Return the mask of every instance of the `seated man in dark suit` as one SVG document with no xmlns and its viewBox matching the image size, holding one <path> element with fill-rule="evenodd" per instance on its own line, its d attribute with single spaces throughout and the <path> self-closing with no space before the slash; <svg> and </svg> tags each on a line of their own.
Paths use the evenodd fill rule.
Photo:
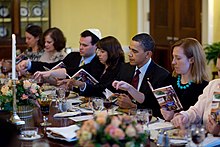
<svg viewBox="0 0 220 147">
<path fill-rule="evenodd" d="M 160 111 L 160 107 L 149 86 L 147 80 L 152 84 L 153 88 L 158 88 L 163 86 L 167 86 L 169 79 L 171 76 L 169 72 L 154 62 L 151 58 L 155 45 L 153 38 L 149 35 L 145 33 L 141 33 L 143 34 L 138 34 L 132 38 L 129 48 L 129 52 L 128 56 L 129 56 L 130 63 L 125 64 L 120 70 L 119 74 L 117 77 L 117 81 L 114 81 L 112 85 L 114 87 L 128 92 L 128 94 L 121 94 L 118 98 L 118 105 L 123 108 L 130 108 L 134 107 L 143 108 L 151 108 L 155 116 L 161 116 Z M 138 92 L 140 95 L 136 96 Z"/>
<path fill-rule="evenodd" d="M 17 70 L 20 71 L 26 70 L 31 73 L 35 73 L 35 77 L 43 76 L 44 77 L 48 77 L 52 76 L 60 78 L 64 78 L 66 77 L 66 73 L 71 76 L 81 68 L 83 68 L 87 71 L 98 80 L 104 68 L 104 67 L 100 62 L 97 56 L 96 55 L 96 44 L 99 40 L 101 37 L 101 32 L 97 29 L 88 29 L 81 33 L 80 39 L 79 44 L 80 42 L 79 52 L 72 52 L 65 57 L 62 61 L 65 65 L 65 68 L 58 69 L 54 70 L 47 71 L 46 72 L 44 67 L 46 67 L 50 69 L 57 65 L 60 61 L 54 63 L 36 62 L 28 60 L 23 61 L 17 65 Z M 40 71 L 44 71 L 45 72 L 40 72 Z"/>
</svg>

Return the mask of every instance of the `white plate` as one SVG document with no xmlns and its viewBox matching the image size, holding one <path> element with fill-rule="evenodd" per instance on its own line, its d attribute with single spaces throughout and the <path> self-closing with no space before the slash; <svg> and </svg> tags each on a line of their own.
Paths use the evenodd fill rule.
<svg viewBox="0 0 220 147">
<path fill-rule="evenodd" d="M 29 15 L 29 11 L 27 7 L 21 7 L 20 10 L 20 15 L 23 17 L 25 17 Z"/>
<path fill-rule="evenodd" d="M 43 11 L 41 7 L 39 6 L 35 6 L 32 8 L 32 12 L 33 16 L 42 16 L 43 15 Z"/>
<path fill-rule="evenodd" d="M 81 114 L 81 112 L 79 111 L 75 111 L 77 112 L 63 112 L 54 114 L 53 118 L 54 117 L 69 117 Z"/>
<path fill-rule="evenodd" d="M 34 137 L 29 138 L 31 137 L 24 137 L 21 135 L 20 134 L 18 138 L 21 140 L 25 140 L 29 141 L 39 139 L 43 137 L 43 135 L 39 135 L 39 134 Z"/>
<path fill-rule="evenodd" d="M 187 144 L 187 140 L 181 139 L 170 139 L 170 144 L 175 145 L 182 145 Z"/>
<path fill-rule="evenodd" d="M 7 17 L 9 14 L 9 9 L 7 7 L 1 6 L 0 7 L 0 16 L 3 17 Z"/>
<path fill-rule="evenodd" d="M 7 28 L 3 26 L 0 26 L 0 37 L 4 37 L 7 36 Z"/>
</svg>

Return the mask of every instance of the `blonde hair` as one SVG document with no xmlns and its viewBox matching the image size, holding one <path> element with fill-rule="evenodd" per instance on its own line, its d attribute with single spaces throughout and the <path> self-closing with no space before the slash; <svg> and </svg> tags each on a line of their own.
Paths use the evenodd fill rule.
<svg viewBox="0 0 220 147">
<path fill-rule="evenodd" d="M 206 60 L 204 51 L 201 44 L 195 39 L 193 38 L 185 38 L 175 42 L 172 46 L 172 52 L 175 46 L 176 47 L 182 47 L 184 52 L 184 53 L 188 59 L 191 58 L 193 58 L 194 62 L 191 65 L 190 74 L 191 72 L 193 82 L 197 83 L 202 83 L 203 80 L 207 81 L 209 80 L 208 75 L 206 71 Z M 177 74 L 174 69 L 173 74 L 173 76 L 176 77 L 177 75 Z"/>
</svg>

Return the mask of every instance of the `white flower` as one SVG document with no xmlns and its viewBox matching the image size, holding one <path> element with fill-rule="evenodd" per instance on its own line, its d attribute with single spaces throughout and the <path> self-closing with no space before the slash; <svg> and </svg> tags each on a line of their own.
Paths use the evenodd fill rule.
<svg viewBox="0 0 220 147">
<path fill-rule="evenodd" d="M 32 84 L 31 83 L 30 81 L 26 80 L 25 81 L 24 79 L 23 84 L 24 89 L 26 89 L 30 88 Z"/>
<path fill-rule="evenodd" d="M 125 132 L 127 136 L 132 137 L 136 136 L 136 132 L 135 128 L 131 125 L 130 125 L 126 128 Z"/>
</svg>

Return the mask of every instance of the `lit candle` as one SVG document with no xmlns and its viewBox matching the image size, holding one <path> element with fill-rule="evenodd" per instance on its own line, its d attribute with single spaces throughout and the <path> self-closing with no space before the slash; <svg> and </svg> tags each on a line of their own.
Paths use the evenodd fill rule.
<svg viewBox="0 0 220 147">
<path fill-rule="evenodd" d="M 12 79 L 15 80 L 16 78 L 16 38 L 15 34 L 12 34 Z"/>
</svg>

